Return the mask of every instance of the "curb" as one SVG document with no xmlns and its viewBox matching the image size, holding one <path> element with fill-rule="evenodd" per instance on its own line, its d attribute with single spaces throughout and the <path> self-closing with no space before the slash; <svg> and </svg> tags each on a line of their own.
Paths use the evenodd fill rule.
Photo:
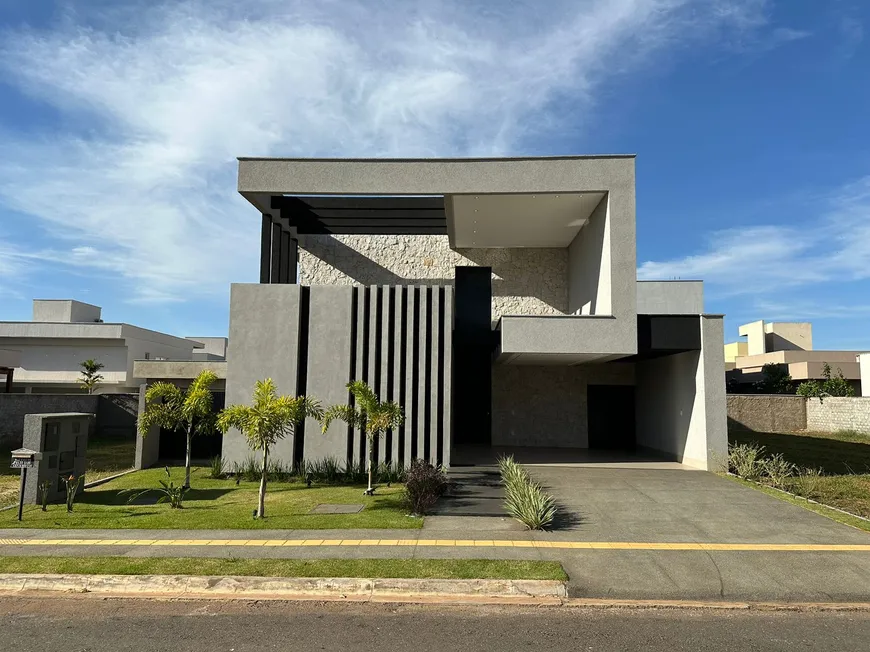
<svg viewBox="0 0 870 652">
<path fill-rule="evenodd" d="M 445 601 L 517 600 L 559 604 L 567 597 L 566 582 L 552 580 L 414 579 L 310 578 L 243 577 L 235 576 L 119 575 L 28 574 L 0 574 L 0 593 L 43 592 L 90 593 L 125 597 L 130 596 L 172 598 L 224 598 L 299 600 L 344 600 L 389 602 L 438 600 Z"/>
</svg>

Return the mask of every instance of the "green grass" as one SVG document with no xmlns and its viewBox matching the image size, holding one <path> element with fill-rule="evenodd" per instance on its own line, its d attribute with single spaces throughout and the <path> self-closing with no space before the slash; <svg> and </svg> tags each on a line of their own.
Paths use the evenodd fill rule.
<svg viewBox="0 0 870 652">
<path fill-rule="evenodd" d="M 135 437 L 130 435 L 121 437 L 96 438 L 89 440 L 87 453 L 88 459 L 88 468 L 85 481 L 90 482 L 113 475 L 133 467 L 135 455 Z M 0 507 L 15 503 L 18 499 L 20 476 L 20 471 L 9 469 L 11 449 L 1 449 L 0 454 Z"/>
<path fill-rule="evenodd" d="M 785 459 L 799 467 L 821 469 L 824 474 L 819 480 L 817 501 L 870 519 L 870 436 L 850 431 L 842 431 L 834 433 L 801 433 L 787 434 L 756 432 L 733 431 L 728 434 L 731 441 L 737 443 L 751 443 L 765 447 L 765 455 L 782 454 Z M 789 480 L 784 488 L 794 492 L 795 480 Z"/>
<path fill-rule="evenodd" d="M 64 574 L 181 575 L 296 577 L 403 578 L 438 579 L 517 579 L 568 580 L 559 562 L 539 561 L 461 559 L 452 560 L 430 559 L 399 560 L 395 559 L 253 559 L 189 558 L 75 557 L 13 556 L 0 558 L 0 573 L 60 573 Z"/>
<path fill-rule="evenodd" d="M 781 491 L 731 475 L 723 475 L 726 477 L 738 483 L 760 491 L 776 498 L 802 507 L 836 521 L 865 531 L 870 532 L 870 522 L 864 520 L 829 508 L 824 505 L 810 502 L 802 498 L 795 497 Z"/>
<path fill-rule="evenodd" d="M 257 502 L 258 482 L 242 482 L 237 486 L 234 479 L 216 480 L 207 477 L 208 468 L 195 466 L 191 482 L 192 488 L 185 497 L 183 509 L 171 509 L 168 504 L 155 504 L 159 494 L 151 492 L 136 500 L 134 504 L 127 504 L 129 495 L 121 492 L 157 487 L 166 474 L 162 468 L 134 472 L 88 490 L 77 500 L 73 513 L 68 514 L 64 505 L 50 505 L 47 512 L 42 512 L 39 506 L 27 506 L 21 524 L 16 519 L 15 509 L 0 513 L 0 527 L 58 528 L 185 529 L 340 529 L 363 528 L 422 528 L 423 519 L 409 517 L 401 503 L 403 486 L 379 487 L 374 497 L 363 496 L 364 486 L 314 486 L 308 488 L 302 483 L 270 483 L 266 491 L 266 519 L 253 519 L 252 514 Z M 331 504 L 362 504 L 366 507 L 358 514 L 309 514 L 311 509 L 320 503 Z M 175 467 L 170 469 L 175 485 L 181 484 L 184 476 L 183 467 Z"/>
</svg>

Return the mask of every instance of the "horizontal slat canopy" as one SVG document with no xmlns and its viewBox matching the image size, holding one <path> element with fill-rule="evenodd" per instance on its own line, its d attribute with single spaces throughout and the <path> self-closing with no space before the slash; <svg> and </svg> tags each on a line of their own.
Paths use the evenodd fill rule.
<svg viewBox="0 0 870 652">
<path fill-rule="evenodd" d="M 290 227 L 296 227 L 298 234 L 379 234 L 400 235 L 447 234 L 447 228 L 443 197 L 439 196 L 288 196 L 280 195 L 271 197 L 271 208 L 280 210 L 281 217 L 289 222 Z"/>
</svg>

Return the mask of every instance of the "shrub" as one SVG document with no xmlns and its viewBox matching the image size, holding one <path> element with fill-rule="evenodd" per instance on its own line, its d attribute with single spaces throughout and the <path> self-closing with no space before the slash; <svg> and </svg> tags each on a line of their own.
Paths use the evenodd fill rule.
<svg viewBox="0 0 870 652">
<path fill-rule="evenodd" d="M 43 480 L 39 485 L 39 491 L 41 506 L 41 511 L 47 511 L 47 505 L 49 501 L 49 495 L 51 490 L 52 482 L 51 480 Z"/>
<path fill-rule="evenodd" d="M 823 372 L 824 380 L 820 382 L 815 380 L 810 380 L 800 384 L 796 391 L 797 394 L 808 398 L 819 398 L 821 402 L 827 397 L 851 397 L 855 395 L 855 390 L 844 377 L 842 370 L 838 368 L 836 376 L 832 375 L 832 371 L 829 364 L 825 362 L 823 368 Z"/>
<path fill-rule="evenodd" d="M 215 456 L 210 461 L 210 466 L 209 477 L 213 479 L 223 479 L 225 475 L 225 464 L 221 456 Z"/>
<path fill-rule="evenodd" d="M 184 496 L 189 491 L 190 487 L 184 485 L 176 486 L 171 477 L 169 468 L 167 465 L 165 472 L 167 480 L 159 480 L 160 488 L 143 490 L 131 495 L 127 503 L 131 503 L 143 495 L 152 491 L 156 491 L 163 494 L 154 504 L 159 504 L 169 502 L 172 509 L 182 509 Z M 121 493 L 129 493 L 128 489 Z"/>
<path fill-rule="evenodd" d="M 378 467 L 375 474 L 377 479 L 376 481 L 380 483 L 385 483 L 388 487 L 393 483 L 401 483 L 405 481 L 406 473 L 404 466 L 401 462 L 394 464 L 390 462 L 382 462 Z"/>
<path fill-rule="evenodd" d="M 557 512 L 557 507 L 554 498 L 545 492 L 541 486 L 531 480 L 527 472 L 514 460 L 513 456 L 500 457 L 498 462 L 505 493 L 505 507 L 508 514 L 525 525 L 529 529 L 541 530 L 547 527 L 554 522 Z"/>
<path fill-rule="evenodd" d="M 414 460 L 405 476 L 404 501 L 407 507 L 413 514 L 424 515 L 437 501 L 443 495 L 447 488 L 447 478 L 442 468 L 436 467 L 424 460 Z"/>
<path fill-rule="evenodd" d="M 810 468 L 805 468 L 799 470 L 792 483 L 792 491 L 796 494 L 807 499 L 817 499 L 820 495 L 820 488 L 822 473 L 820 469 Z"/>
<path fill-rule="evenodd" d="M 78 477 L 71 475 L 68 477 L 61 477 L 66 487 L 66 502 L 67 512 L 70 513 L 73 511 L 73 507 L 79 487 L 81 486 L 84 480 L 83 476 Z"/>
<path fill-rule="evenodd" d="M 344 464 L 338 458 L 332 457 L 328 457 L 317 460 L 305 462 L 305 479 L 314 482 L 332 484 L 340 484 L 345 478 Z"/>
<path fill-rule="evenodd" d="M 763 473 L 763 465 L 762 456 L 765 448 L 750 444 L 730 444 L 728 450 L 728 470 L 736 475 L 749 480 L 757 481 Z"/>
<path fill-rule="evenodd" d="M 761 472 L 770 485 L 780 489 L 784 488 L 789 477 L 794 473 L 796 469 L 795 465 L 787 461 L 780 453 L 761 461 Z"/>
<path fill-rule="evenodd" d="M 249 482 L 259 482 L 262 475 L 262 471 L 257 462 L 256 457 L 249 455 L 240 463 L 236 463 L 234 466 L 234 471 L 236 475 L 237 483 L 239 479 Z"/>
</svg>

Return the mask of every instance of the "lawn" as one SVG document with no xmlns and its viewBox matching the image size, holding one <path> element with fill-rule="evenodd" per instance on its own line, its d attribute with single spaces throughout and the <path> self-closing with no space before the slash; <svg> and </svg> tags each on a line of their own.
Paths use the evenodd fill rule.
<svg viewBox="0 0 870 652">
<path fill-rule="evenodd" d="M 516 579 L 567 580 L 567 576 L 558 562 L 538 561 L 463 559 L 450 560 L 428 559 L 247 559 L 143 557 L 66 557 L 16 556 L 0 558 L 0 573 L 118 574 L 123 575 L 200 575 L 223 576 L 387 578 L 454 579 Z"/>
<path fill-rule="evenodd" d="M 88 469 L 85 481 L 90 482 L 124 471 L 133 467 L 135 455 L 135 438 L 128 435 L 121 437 L 96 438 L 89 440 L 87 453 L 88 459 Z M 0 453 L 0 507 L 17 502 L 20 482 L 20 471 L 10 469 L 11 449 L 2 449 Z"/>
<path fill-rule="evenodd" d="M 729 439 L 736 443 L 752 443 L 764 447 L 767 455 L 782 454 L 784 458 L 799 467 L 821 469 L 824 474 L 818 481 L 816 501 L 820 502 L 866 518 L 870 518 L 870 436 L 848 431 L 833 433 L 804 433 L 784 434 L 757 432 L 734 431 L 729 433 Z M 785 489 L 792 490 L 796 482 L 789 480 Z"/>
<path fill-rule="evenodd" d="M 68 514 L 64 505 L 50 505 L 45 513 L 37 505 L 26 506 L 23 521 L 18 523 L 14 509 L 0 513 L 0 527 L 62 528 L 183 529 L 339 529 L 362 528 L 421 528 L 423 519 L 410 517 L 402 504 L 402 486 L 379 487 L 374 497 L 363 497 L 363 486 L 313 486 L 309 488 L 303 483 L 269 482 L 266 498 L 266 519 L 256 519 L 252 517 L 257 501 L 258 482 L 242 482 L 237 486 L 234 479 L 209 479 L 207 467 L 194 467 L 191 483 L 192 488 L 185 497 L 183 509 L 171 509 L 168 504 L 155 504 L 160 494 L 152 491 L 128 505 L 129 494 L 124 492 L 158 487 L 165 474 L 163 469 L 149 469 L 128 474 L 86 491 L 77 501 L 73 513 Z M 354 514 L 309 514 L 310 510 L 320 504 L 364 504 L 364 510 Z M 182 483 L 184 475 L 184 467 L 173 467 L 171 473 L 176 486 Z"/>
</svg>

